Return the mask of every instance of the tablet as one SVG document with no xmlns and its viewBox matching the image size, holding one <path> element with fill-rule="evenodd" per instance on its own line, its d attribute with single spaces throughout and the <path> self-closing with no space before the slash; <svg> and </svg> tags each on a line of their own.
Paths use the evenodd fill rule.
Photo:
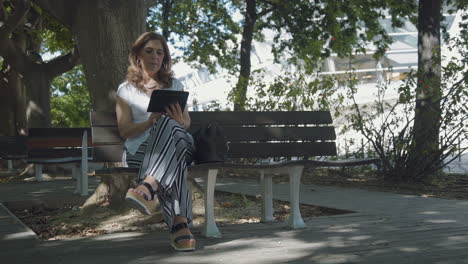
<svg viewBox="0 0 468 264">
<path fill-rule="evenodd" d="M 189 92 L 183 91 L 179 91 L 164 89 L 159 89 L 153 91 L 151 95 L 150 102 L 147 109 L 147 112 L 165 112 L 165 107 L 171 104 L 179 103 L 182 111 L 183 111 L 187 102 L 187 97 L 188 99 Z"/>
</svg>

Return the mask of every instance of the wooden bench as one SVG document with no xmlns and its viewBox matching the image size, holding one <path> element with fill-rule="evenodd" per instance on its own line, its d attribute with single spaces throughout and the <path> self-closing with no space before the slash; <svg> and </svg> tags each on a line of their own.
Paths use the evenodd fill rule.
<svg viewBox="0 0 468 264">
<path fill-rule="evenodd" d="M 204 192 L 205 206 L 205 224 L 203 230 L 204 235 L 210 237 L 220 237 L 221 235 L 216 225 L 213 208 L 214 202 L 214 193 L 218 169 L 237 168 L 254 170 L 259 172 L 263 200 L 262 221 L 266 222 L 273 221 L 272 179 L 273 174 L 284 173 L 289 174 L 291 211 L 289 221 L 289 225 L 293 228 L 301 228 L 305 227 L 299 208 L 299 192 L 301 175 L 304 167 L 334 166 L 341 167 L 378 163 L 379 159 L 359 159 L 332 161 L 313 160 L 312 157 L 333 156 L 337 155 L 336 145 L 334 141 L 336 137 L 330 113 L 326 111 L 304 111 L 300 112 L 191 112 L 192 125 L 189 131 L 193 132 L 207 121 L 215 122 L 222 126 L 230 147 L 229 153 L 230 161 L 223 163 L 193 165 L 189 167 L 189 177 L 205 177 L 205 188 Z M 93 153 L 93 161 L 120 162 L 122 153 L 122 139 L 119 135 L 116 123 L 115 113 L 103 112 L 90 112 Z M 137 173 L 137 169 L 119 167 L 105 169 L 95 172 L 102 175 Z M 280 161 L 270 161 L 274 158 Z"/>
<path fill-rule="evenodd" d="M 27 146 L 26 144 L 27 140 L 27 136 L 0 136 L 0 159 L 8 161 L 8 171 L 13 171 L 13 160 L 18 160 L 27 158 Z"/>
<path fill-rule="evenodd" d="M 88 149 L 89 142 L 88 135 L 90 132 L 90 128 L 30 128 L 26 142 L 27 152 L 26 162 L 35 165 L 35 174 L 37 181 L 42 181 L 43 177 L 42 173 L 43 165 L 60 164 L 72 164 L 72 177 L 77 180 L 75 192 L 85 197 L 88 193 L 88 174 L 87 161 L 90 156 Z"/>
</svg>

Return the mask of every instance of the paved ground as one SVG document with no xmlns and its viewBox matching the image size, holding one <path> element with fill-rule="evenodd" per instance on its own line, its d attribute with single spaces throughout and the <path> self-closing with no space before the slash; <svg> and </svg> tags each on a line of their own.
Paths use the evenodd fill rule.
<svg viewBox="0 0 468 264">
<path fill-rule="evenodd" d="M 197 236 L 198 250 L 190 253 L 176 253 L 169 247 L 166 233 L 124 233 L 62 241 L 41 241 L 26 227 L 19 222 L 4 206 L 0 206 L 0 259 L 2 263 L 218 263 L 400 263 L 468 263 L 468 215 L 467 210 L 468 202 L 463 201 L 426 198 L 345 188 L 308 185 L 301 188 L 301 202 L 353 211 L 357 213 L 327 217 L 306 219 L 307 229 L 290 230 L 285 223 L 228 225 L 220 228 L 224 238 L 218 239 L 208 239 Z M 55 200 L 68 201 L 71 197 L 80 198 L 71 194 L 73 188 L 70 181 L 54 181 L 52 182 L 12 184 L 0 184 L 0 201 L 7 203 L 22 200 Z M 217 189 L 248 194 L 258 194 L 258 184 L 254 181 L 225 178 L 219 180 Z M 279 184 L 274 186 L 275 199 L 287 198 L 288 185 Z M 91 188 L 96 185 L 92 180 Z"/>
</svg>

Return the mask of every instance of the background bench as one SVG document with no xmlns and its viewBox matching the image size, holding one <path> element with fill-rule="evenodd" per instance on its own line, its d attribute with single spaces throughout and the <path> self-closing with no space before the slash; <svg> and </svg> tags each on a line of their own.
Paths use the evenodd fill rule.
<svg viewBox="0 0 468 264">
<path fill-rule="evenodd" d="M 284 173 L 289 174 L 291 212 L 289 220 L 289 225 L 294 228 L 305 228 L 299 209 L 299 194 L 300 180 L 304 167 L 335 166 L 339 167 L 361 165 L 377 163 L 379 159 L 354 159 L 334 161 L 311 160 L 312 157 L 335 156 L 337 152 L 335 143 L 336 135 L 332 123 L 332 119 L 329 111 L 301 111 L 299 112 L 190 112 L 192 123 L 189 131 L 193 132 L 207 121 L 215 122 L 222 126 L 230 147 L 229 153 L 230 161 L 223 163 L 193 165 L 189 167 L 189 177 L 204 176 L 206 181 L 204 193 L 205 205 L 205 225 L 203 231 L 204 235 L 210 237 L 220 237 L 221 235 L 216 225 L 213 211 L 214 199 L 214 192 L 218 170 L 225 168 L 240 168 L 258 171 L 261 184 L 263 202 L 262 221 L 273 221 L 272 181 L 273 174 Z M 123 150 L 122 146 L 123 140 L 119 135 L 116 123 L 115 113 L 103 112 L 90 112 L 93 153 L 92 161 L 103 162 L 120 162 Z M 99 170 L 95 174 L 109 175 L 138 173 L 137 169 L 117 167 Z"/>
<path fill-rule="evenodd" d="M 88 193 L 88 165 L 87 161 L 91 154 L 88 150 L 88 146 L 90 142 L 89 136 L 91 128 L 30 128 L 27 139 L 27 156 L 26 163 L 35 164 L 35 176 L 38 181 L 43 181 L 42 170 L 43 165 L 62 164 L 72 164 L 72 177 L 77 180 L 75 191 L 85 197 Z"/>
<path fill-rule="evenodd" d="M 27 158 L 27 147 L 26 143 L 28 138 L 24 136 L 0 136 L 0 159 L 7 160 L 8 164 L 8 171 L 13 171 L 13 160 L 23 159 Z"/>
</svg>

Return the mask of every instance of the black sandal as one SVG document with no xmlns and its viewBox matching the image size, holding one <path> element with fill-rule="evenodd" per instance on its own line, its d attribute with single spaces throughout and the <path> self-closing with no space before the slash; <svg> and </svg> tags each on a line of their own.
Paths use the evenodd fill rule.
<svg viewBox="0 0 468 264">
<path fill-rule="evenodd" d="M 154 198 L 156 193 L 150 184 L 146 182 L 140 183 L 137 187 L 141 185 L 145 186 L 148 190 L 150 193 L 150 197 L 149 197 L 144 193 L 143 192 L 143 196 L 135 192 L 131 191 L 127 191 L 125 199 L 131 207 L 138 210 L 142 213 L 144 214 L 151 215 L 155 213 L 156 211 L 156 206 Z M 155 208 L 153 210 L 149 209 L 151 208 Z"/>
<path fill-rule="evenodd" d="M 178 232 L 180 230 L 185 228 L 189 228 L 187 223 L 180 223 L 172 227 L 170 232 L 171 234 L 170 238 L 171 242 L 171 244 L 176 251 L 194 251 L 196 246 L 196 242 L 193 235 L 182 235 L 175 237 L 174 238 L 174 233 Z M 180 244 L 179 241 L 181 240 L 193 240 L 189 243 L 185 244 Z"/>
</svg>

